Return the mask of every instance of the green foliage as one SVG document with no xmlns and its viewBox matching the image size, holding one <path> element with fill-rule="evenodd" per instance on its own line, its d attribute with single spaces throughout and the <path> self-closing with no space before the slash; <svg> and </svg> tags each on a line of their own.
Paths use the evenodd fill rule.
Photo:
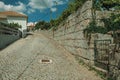
<svg viewBox="0 0 120 80">
<path fill-rule="evenodd" d="M 85 2 L 88 0 L 74 0 L 70 2 L 68 6 L 68 8 L 63 11 L 61 16 L 57 19 L 55 20 L 51 20 L 50 23 L 51 24 L 53 25 L 50 27 L 56 27 L 63 21 L 71 14 L 78 10 L 78 8 L 80 8 L 84 3 Z"/>
<path fill-rule="evenodd" d="M 120 29 L 120 14 L 110 14 L 112 15 L 108 18 L 103 18 L 102 21 L 104 22 L 105 26 L 106 27 L 108 31 L 113 31 L 114 30 L 115 31 Z"/>
<path fill-rule="evenodd" d="M 107 29 L 106 28 L 101 26 L 97 26 L 95 22 L 91 21 L 93 22 L 90 22 L 88 26 L 86 26 L 88 27 L 84 29 L 84 33 L 87 32 L 88 34 L 91 33 L 101 33 L 105 34 L 107 31 Z"/>
<path fill-rule="evenodd" d="M 1 24 L 7 27 L 13 28 L 17 29 L 23 27 L 17 23 L 0 23 Z"/>
<path fill-rule="evenodd" d="M 75 11 L 79 10 L 77 9 L 79 8 L 88 0 L 75 0 Z"/>
<path fill-rule="evenodd" d="M 21 28 L 22 26 L 17 23 L 12 23 L 8 24 L 10 26 L 8 27 L 15 28 Z"/>
<path fill-rule="evenodd" d="M 88 27 L 84 29 L 84 35 L 87 31 L 87 34 L 96 33 L 100 33 L 104 34 L 110 31 L 111 31 L 115 30 L 113 31 L 120 30 L 120 14 L 110 14 L 112 15 L 108 18 L 104 18 L 100 20 L 103 21 L 105 26 L 104 27 L 100 26 L 97 26 L 97 25 L 95 21 L 90 22 L 88 26 L 86 26 Z"/>
<path fill-rule="evenodd" d="M 101 8 L 108 10 L 110 10 L 110 8 L 114 8 L 116 10 L 120 10 L 120 0 L 94 0 L 94 8 L 98 10 L 101 10 Z"/>
<path fill-rule="evenodd" d="M 39 21 L 35 26 L 35 28 L 33 29 L 38 30 L 36 29 L 46 30 L 50 29 L 51 25 L 50 27 L 50 23 L 43 21 Z"/>
<path fill-rule="evenodd" d="M 96 75 L 101 77 L 103 80 L 107 80 L 106 78 L 107 76 L 105 75 L 107 74 L 103 72 L 99 70 L 98 70 L 90 65 L 89 64 L 91 63 L 86 64 L 83 59 L 82 59 L 78 56 L 76 54 L 75 58 L 78 62 L 79 64 L 87 68 L 88 68 L 89 71 L 93 71 L 96 72 Z"/>
<path fill-rule="evenodd" d="M 120 4 L 120 0 L 101 0 L 103 3 L 108 4 L 114 4 L 115 3 Z"/>
<path fill-rule="evenodd" d="M 106 77 L 107 77 L 106 73 L 96 69 L 96 68 L 90 66 L 89 69 L 91 71 L 95 71 L 99 77 L 100 76 L 103 80 L 107 80 Z"/>
</svg>

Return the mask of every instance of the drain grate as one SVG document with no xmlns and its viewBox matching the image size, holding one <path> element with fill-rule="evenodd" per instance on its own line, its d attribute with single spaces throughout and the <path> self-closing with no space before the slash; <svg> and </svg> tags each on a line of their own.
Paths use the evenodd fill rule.
<svg viewBox="0 0 120 80">
<path fill-rule="evenodd" d="M 46 59 L 42 59 L 41 58 L 40 63 L 52 63 L 52 60 Z"/>
</svg>

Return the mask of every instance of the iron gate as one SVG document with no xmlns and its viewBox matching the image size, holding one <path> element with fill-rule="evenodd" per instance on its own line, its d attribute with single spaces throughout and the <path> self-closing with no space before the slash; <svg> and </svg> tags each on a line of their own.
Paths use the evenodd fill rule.
<svg viewBox="0 0 120 80">
<path fill-rule="evenodd" d="M 108 70 L 109 68 L 109 44 L 111 44 L 111 40 L 96 40 L 94 41 L 94 45 L 95 59 L 95 66 L 99 67 L 103 69 Z"/>
</svg>

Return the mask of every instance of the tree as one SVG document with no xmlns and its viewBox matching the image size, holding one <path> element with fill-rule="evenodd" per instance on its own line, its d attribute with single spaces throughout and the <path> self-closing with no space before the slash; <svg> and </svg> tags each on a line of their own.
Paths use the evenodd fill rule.
<svg viewBox="0 0 120 80">
<path fill-rule="evenodd" d="M 102 8 L 103 9 L 110 10 L 110 8 L 113 8 L 115 10 L 120 10 L 120 0 L 94 0 L 95 2 L 96 9 L 100 10 Z"/>
<path fill-rule="evenodd" d="M 120 30 L 120 14 L 110 14 L 112 15 L 108 18 L 104 18 L 100 20 L 103 21 L 105 25 L 103 26 L 97 26 L 96 23 L 93 22 L 93 21 L 89 23 L 89 26 L 88 24 L 87 28 L 84 29 L 84 34 L 87 33 L 87 34 L 94 33 L 103 33 L 104 34 L 110 31 L 115 31 Z"/>
<path fill-rule="evenodd" d="M 35 26 L 35 30 L 39 29 L 43 30 L 47 30 L 50 29 L 50 23 L 43 21 L 39 21 Z"/>
<path fill-rule="evenodd" d="M 78 10 L 78 8 L 80 8 L 84 3 L 85 2 L 88 0 L 71 0 L 68 5 L 67 9 L 65 9 L 59 17 L 60 18 L 54 19 L 56 20 L 52 20 L 49 22 L 53 25 L 50 27 L 56 27 L 69 16 L 69 15 Z"/>
<path fill-rule="evenodd" d="M 14 28 L 18 28 L 16 29 L 23 27 L 17 23 L 9 23 L 9 25 L 8 23 L 9 27 Z"/>
<path fill-rule="evenodd" d="M 7 27 L 14 28 L 14 29 L 18 29 L 22 27 L 22 26 L 17 23 L 0 23 L 1 24 Z"/>
</svg>

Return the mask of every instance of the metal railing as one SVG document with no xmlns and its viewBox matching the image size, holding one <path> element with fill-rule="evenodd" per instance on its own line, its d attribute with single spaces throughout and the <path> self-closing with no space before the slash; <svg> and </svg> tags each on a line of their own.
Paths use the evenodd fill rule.
<svg viewBox="0 0 120 80">
<path fill-rule="evenodd" d="M 20 33 L 20 31 L 18 29 L 9 27 L 10 26 L 5 26 L 1 24 L 0 25 L 0 34 L 13 35 L 19 35 Z"/>
</svg>

